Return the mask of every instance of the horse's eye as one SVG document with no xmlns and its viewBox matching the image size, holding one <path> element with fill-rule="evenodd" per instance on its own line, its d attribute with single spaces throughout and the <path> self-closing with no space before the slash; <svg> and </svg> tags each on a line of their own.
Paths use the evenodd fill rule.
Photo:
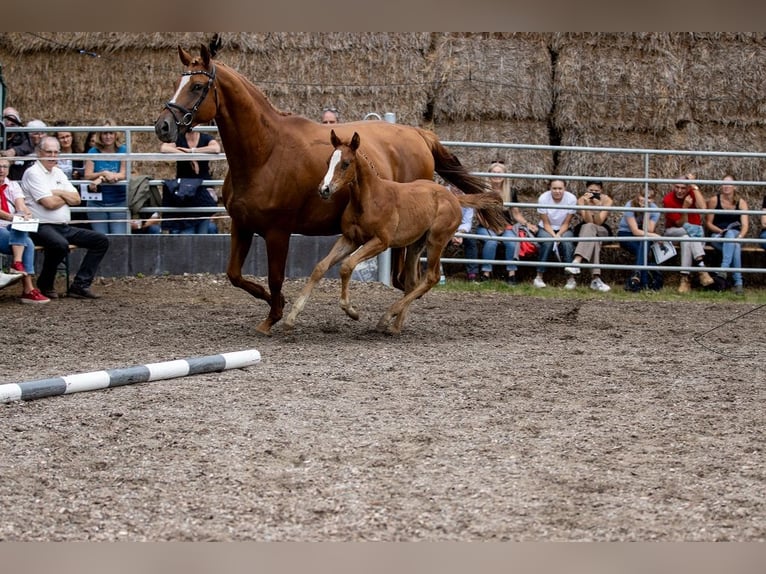
<svg viewBox="0 0 766 574">
<path fill-rule="evenodd" d="M 199 92 L 203 90 L 204 86 L 204 84 L 200 83 L 194 83 L 191 88 L 191 90 L 195 92 Z"/>
<path fill-rule="evenodd" d="M 344 170 L 348 169 L 349 165 L 350 167 L 350 162 L 345 160 L 341 162 L 341 169 Z"/>
</svg>

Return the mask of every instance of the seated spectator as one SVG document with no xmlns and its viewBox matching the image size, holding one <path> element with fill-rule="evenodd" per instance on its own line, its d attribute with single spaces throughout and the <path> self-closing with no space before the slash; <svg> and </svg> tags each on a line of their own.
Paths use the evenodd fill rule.
<svg viewBox="0 0 766 574">
<path fill-rule="evenodd" d="M 162 143 L 159 150 L 163 153 L 194 153 L 217 154 L 221 152 L 221 146 L 213 136 L 205 132 L 191 130 L 183 134 L 179 134 L 175 143 Z M 174 221 L 163 221 L 163 228 L 167 229 L 171 234 L 200 234 L 217 233 L 218 229 L 211 218 L 195 212 L 193 217 L 188 220 Z M 200 160 L 176 161 L 176 178 L 208 180 L 212 179 L 209 161 Z M 216 190 L 203 184 L 197 190 L 193 199 L 183 204 L 187 207 L 209 207 L 216 206 L 218 202 Z M 166 200 L 162 205 L 168 205 Z M 170 219 L 170 213 L 165 215 Z"/>
<path fill-rule="evenodd" d="M 695 237 L 704 238 L 701 214 L 680 212 L 665 212 L 665 236 L 672 237 Z M 693 184 L 678 183 L 673 185 L 671 189 L 663 198 L 663 207 L 683 210 L 690 209 L 705 209 L 705 200 L 698 186 Z M 680 241 L 681 267 L 691 267 L 693 259 L 695 267 L 705 267 L 704 258 L 705 254 L 703 241 Z M 687 293 L 692 289 L 689 276 L 690 271 L 680 271 L 681 277 L 678 293 Z M 707 271 L 701 270 L 699 274 L 700 284 L 704 287 L 711 285 L 714 281 Z M 678 179 L 694 180 L 694 174 L 687 174 Z"/>
<path fill-rule="evenodd" d="M 765 241 L 759 245 L 766 251 L 766 195 L 764 195 L 762 202 L 762 209 L 764 212 L 760 217 L 761 228 L 760 239 Z"/>
<path fill-rule="evenodd" d="M 92 291 L 91 285 L 100 264 L 109 247 L 108 236 L 96 231 L 70 226 L 70 206 L 80 205 L 80 194 L 57 166 L 57 159 L 60 147 L 57 138 L 46 135 L 35 150 L 39 159 L 25 172 L 21 184 L 29 210 L 40 222 L 37 232 L 31 234 L 33 241 L 43 247 L 43 266 L 38 278 L 38 286 L 45 296 L 52 299 L 59 298 L 54 285 L 58 266 L 68 254 L 69 243 L 88 249 L 70 287 L 70 296 L 85 299 L 97 299 L 101 297 Z"/>
<path fill-rule="evenodd" d="M 707 200 L 707 208 L 716 210 L 716 213 L 709 213 L 705 215 L 705 223 L 713 238 L 743 238 L 747 235 L 749 227 L 749 217 L 747 213 L 723 213 L 722 210 L 733 211 L 748 211 L 748 205 L 746 200 L 738 195 L 735 184 L 723 183 L 720 188 L 720 192 Z M 722 254 L 720 268 L 742 268 L 741 243 L 711 241 L 711 245 Z M 736 270 L 732 275 L 735 294 L 743 294 L 743 274 Z M 732 175 L 728 174 L 721 178 L 726 181 L 734 181 L 735 179 Z"/>
<path fill-rule="evenodd" d="M 517 236 L 517 232 L 514 228 L 514 224 L 527 225 L 526 220 L 517 207 L 508 208 L 504 207 L 500 209 L 480 210 L 476 212 L 477 225 L 474 233 L 488 238 L 484 240 L 470 239 L 466 244 L 466 259 L 476 259 L 478 254 L 478 241 L 482 242 L 481 259 L 488 261 L 496 260 L 497 248 L 501 241 L 493 238 L 498 237 L 508 238 Z M 508 262 L 506 266 L 506 283 L 511 286 L 517 285 L 515 275 L 518 267 L 511 262 L 518 259 L 518 242 L 504 241 L 503 245 L 504 259 Z M 510 185 L 510 179 L 503 177 L 489 177 L 490 190 L 499 193 L 504 203 L 516 202 L 516 197 L 511 198 Z M 486 281 L 492 279 L 492 263 L 481 263 L 481 273 L 478 277 L 479 281 Z M 495 161 L 488 167 L 488 172 L 500 174 L 508 173 L 505 164 L 501 161 Z M 467 264 L 468 280 L 476 280 L 477 264 Z"/>
<path fill-rule="evenodd" d="M 471 233 L 475 212 L 474 208 L 462 206 L 461 209 L 461 222 L 456 231 L 456 233 Z M 445 251 L 445 255 L 448 250 L 457 248 L 465 244 L 464 238 L 457 235 L 454 235 Z M 461 195 L 463 192 L 458 189 L 454 186 L 446 182 L 445 186 L 455 195 Z M 444 276 L 442 265 L 441 275 Z"/>
<path fill-rule="evenodd" d="M 581 223 L 576 229 L 578 238 L 599 237 L 607 237 L 613 234 L 606 222 L 610 212 L 606 210 L 583 210 L 579 212 Z M 586 181 L 586 192 L 577 201 L 577 205 L 595 207 L 595 206 L 610 207 L 614 204 L 612 198 L 605 192 L 601 181 Z M 600 253 L 603 242 L 595 241 L 578 241 L 574 252 L 573 263 L 589 262 L 595 265 L 600 264 Z M 591 279 L 590 288 L 602 292 L 607 292 L 612 288 L 601 280 L 601 270 L 594 266 L 591 270 Z M 579 267 L 568 267 L 564 270 L 574 276 L 579 275 L 581 271 Z"/>
<path fill-rule="evenodd" d="M 654 201 L 655 193 L 654 189 L 649 189 L 646 193 L 642 190 L 638 190 L 632 198 L 625 204 L 626 210 L 619 221 L 617 235 L 619 237 L 660 237 L 655 231 L 660 215 L 658 211 L 633 211 L 633 208 L 658 208 Z M 652 264 L 651 253 L 648 241 L 620 241 L 620 247 L 635 256 L 635 265 Z M 649 273 L 645 270 L 632 273 L 625 288 L 633 291 L 637 291 L 655 286 L 650 281 Z"/>
<path fill-rule="evenodd" d="M 22 294 L 20 299 L 22 303 L 44 304 L 49 302 L 49 298 L 45 297 L 34 285 L 33 281 L 35 256 L 34 243 L 27 232 L 15 229 L 11 226 L 14 216 L 21 216 L 25 219 L 31 219 L 32 215 L 24 201 L 24 195 L 18 182 L 12 181 L 6 177 L 10 167 L 10 161 L 4 157 L 0 162 L 0 253 L 11 255 L 13 261 L 9 267 L 9 273 L 18 277 L 12 281 L 22 280 Z M 12 280 L 0 278 L 0 288 L 9 284 Z"/>
<path fill-rule="evenodd" d="M 102 160 L 94 159 L 84 161 L 84 178 L 91 181 L 89 185 L 90 192 L 101 193 L 101 199 L 88 200 L 87 207 L 107 208 L 112 207 L 127 208 L 127 184 L 122 182 L 126 179 L 127 173 L 125 160 L 116 159 Z M 92 230 L 102 234 L 123 234 L 128 233 L 127 211 L 124 209 L 115 211 L 94 211 L 88 212 L 88 217 Z M 97 132 L 97 138 L 96 145 L 87 150 L 87 154 L 122 154 L 127 153 L 127 148 L 120 140 L 120 136 L 117 132 L 110 130 Z M 114 120 L 108 119 L 102 122 L 102 126 L 116 126 Z"/>
<path fill-rule="evenodd" d="M 75 136 L 74 132 L 66 130 L 55 131 L 55 134 L 59 142 L 61 150 L 61 154 L 79 154 L 84 153 L 79 141 Z M 58 166 L 64 173 L 69 180 L 80 180 L 84 178 L 84 160 L 59 159 Z M 53 124 L 57 127 L 65 126 L 66 122 L 60 120 Z"/>
<path fill-rule="evenodd" d="M 158 211 L 147 214 L 141 212 L 142 209 L 160 207 L 162 199 L 160 191 L 149 183 L 151 179 L 149 176 L 135 174 L 131 177 L 128 189 L 128 203 L 131 213 L 131 233 L 136 234 L 161 234 L 161 217 Z"/>
<path fill-rule="evenodd" d="M 5 150 L 0 151 L 0 157 L 17 158 L 30 155 L 34 153 L 34 147 L 31 141 L 29 132 L 15 132 L 7 134 Z M 3 111 L 3 122 L 6 127 L 21 127 L 23 124 L 19 113 L 15 108 L 7 107 Z M 26 168 L 26 162 L 19 160 L 15 160 L 12 164 L 7 178 L 19 182 Z"/>
<path fill-rule="evenodd" d="M 566 189 L 566 182 L 562 179 L 553 179 L 550 184 L 550 189 L 542 194 L 538 199 L 540 219 L 538 223 L 537 238 L 555 238 L 556 241 L 539 242 L 539 260 L 542 264 L 537 267 L 537 273 L 533 283 L 534 287 L 539 288 L 547 287 L 543 277 L 546 267 L 544 263 L 548 261 L 553 252 L 561 262 L 571 263 L 575 245 L 569 240 L 575 236 L 570 228 L 573 216 L 577 213 L 574 208 L 577 204 L 577 197 Z M 570 290 L 576 288 L 576 282 L 573 276 L 569 275 L 565 288 Z"/>
</svg>

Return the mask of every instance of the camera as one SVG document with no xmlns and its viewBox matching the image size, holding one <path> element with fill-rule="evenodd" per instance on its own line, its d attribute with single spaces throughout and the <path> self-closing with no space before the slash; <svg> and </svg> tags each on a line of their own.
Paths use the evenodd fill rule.
<svg viewBox="0 0 766 574">
<path fill-rule="evenodd" d="M 598 200 L 600 199 L 601 195 L 599 192 L 591 192 L 591 195 L 593 199 Z"/>
</svg>

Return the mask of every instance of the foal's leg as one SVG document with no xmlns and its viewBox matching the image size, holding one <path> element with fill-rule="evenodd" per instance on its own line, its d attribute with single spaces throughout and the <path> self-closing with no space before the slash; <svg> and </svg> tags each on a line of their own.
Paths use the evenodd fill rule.
<svg viewBox="0 0 766 574">
<path fill-rule="evenodd" d="M 359 317 L 358 312 L 354 309 L 350 301 L 349 292 L 349 284 L 352 273 L 354 269 L 358 264 L 379 254 L 388 249 L 388 244 L 376 237 L 367 242 L 354 252 L 342 263 L 340 271 L 341 283 L 341 297 L 340 301 L 341 307 L 349 317 L 357 321 Z"/>
<path fill-rule="evenodd" d="M 302 290 L 299 296 L 293 305 L 290 312 L 284 322 L 284 327 L 289 330 L 293 328 L 297 316 L 303 309 L 315 286 L 325 274 L 330 267 L 354 251 L 357 246 L 343 236 L 340 236 L 331 249 L 327 256 L 317 263 L 307 283 Z"/>
<path fill-rule="evenodd" d="M 446 240 L 430 238 L 428 250 L 428 266 L 427 271 L 418 284 L 409 292 L 393 304 L 389 308 L 380 319 L 377 326 L 377 330 L 395 335 L 400 333 L 409 307 L 413 301 L 426 293 L 439 281 L 441 253 L 449 240 L 449 235 Z M 393 324 L 389 327 L 393 318 Z"/>
</svg>

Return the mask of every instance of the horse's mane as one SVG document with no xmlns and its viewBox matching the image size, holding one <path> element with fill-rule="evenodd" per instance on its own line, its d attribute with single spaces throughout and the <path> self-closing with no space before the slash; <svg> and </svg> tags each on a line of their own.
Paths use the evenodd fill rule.
<svg viewBox="0 0 766 574">
<path fill-rule="evenodd" d="M 230 73 L 239 80 L 256 99 L 261 99 L 273 109 L 278 114 L 284 116 L 289 116 L 294 115 L 290 112 L 287 112 L 277 108 L 264 92 L 244 75 L 230 66 L 222 62 L 215 60 L 214 62 L 217 66 L 225 68 Z M 195 63 L 198 63 L 202 64 L 199 58 L 195 58 Z"/>
</svg>

